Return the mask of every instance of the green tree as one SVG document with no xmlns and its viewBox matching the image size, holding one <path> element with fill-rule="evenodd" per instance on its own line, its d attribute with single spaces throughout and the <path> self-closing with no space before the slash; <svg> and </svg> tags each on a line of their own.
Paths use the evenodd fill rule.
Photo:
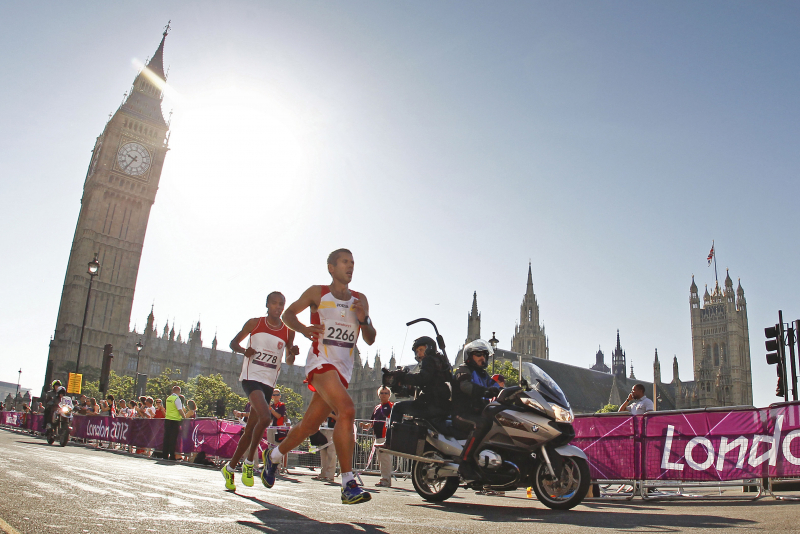
<svg viewBox="0 0 800 534">
<path fill-rule="evenodd" d="M 497 374 L 503 375 L 505 379 L 505 386 L 508 387 L 519 385 L 519 371 L 513 368 L 513 365 L 511 361 L 497 361 L 487 367 L 487 371 L 490 376 Z"/>
<path fill-rule="evenodd" d="M 302 396 L 287 386 L 279 385 L 276 387 L 281 390 L 282 400 L 286 405 L 286 416 L 291 420 L 293 425 L 298 423 L 302 419 L 304 412 L 304 402 Z"/>
<path fill-rule="evenodd" d="M 160 375 L 148 379 L 146 389 L 146 395 L 155 399 L 159 398 L 163 401 L 171 394 L 173 385 L 177 385 L 181 387 L 183 395 L 188 397 L 190 393 L 186 382 L 172 377 L 173 372 L 170 368 L 166 368 Z"/>
<path fill-rule="evenodd" d="M 110 371 L 109 382 L 107 394 L 113 395 L 116 400 L 127 400 L 133 398 L 134 390 L 134 381 L 133 377 L 117 375 L 114 371 Z M 82 387 L 82 394 L 89 398 L 94 398 L 98 401 L 106 396 L 99 391 L 99 379 L 92 381 L 88 381 L 84 380 Z"/>
<path fill-rule="evenodd" d="M 92 381 L 88 381 L 84 380 L 82 386 L 81 394 L 85 395 L 87 399 L 91 398 L 95 398 L 99 402 L 103 397 L 99 390 L 99 380 Z"/>
<path fill-rule="evenodd" d="M 66 387 L 68 380 L 69 373 L 74 372 L 75 370 L 75 362 L 62 362 L 54 372 L 52 380 L 61 380 L 62 384 Z M 101 373 L 101 369 L 96 367 L 86 365 L 82 365 L 79 370 L 83 377 L 83 382 L 98 381 Z"/>
<path fill-rule="evenodd" d="M 602 408 L 595 413 L 604 413 L 617 412 L 619 408 L 619 405 L 611 404 L 607 404 Z"/>
<path fill-rule="evenodd" d="M 188 381 L 186 385 L 186 398 L 196 401 L 198 410 L 197 412 L 199 417 L 211 417 L 215 415 L 216 408 L 218 400 L 222 400 L 222 402 L 225 406 L 225 413 L 229 414 L 234 410 L 242 411 L 247 401 L 246 398 L 235 393 L 224 381 L 221 374 L 217 374 L 208 376 L 200 375 L 196 376 Z"/>
<path fill-rule="evenodd" d="M 116 400 L 129 400 L 134 398 L 135 381 L 134 378 L 130 376 L 122 376 L 118 375 L 113 371 L 111 371 L 109 377 L 108 394 L 113 395 Z"/>
</svg>

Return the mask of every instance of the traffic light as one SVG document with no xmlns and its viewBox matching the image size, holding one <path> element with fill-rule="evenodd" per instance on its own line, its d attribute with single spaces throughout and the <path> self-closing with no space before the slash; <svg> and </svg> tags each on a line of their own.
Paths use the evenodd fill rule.
<svg viewBox="0 0 800 534">
<path fill-rule="evenodd" d="M 99 389 L 104 395 L 107 391 L 111 367 L 111 362 L 114 357 L 112 351 L 114 347 L 110 344 L 106 344 L 104 347 L 100 379 L 99 384 Z"/>
<path fill-rule="evenodd" d="M 779 363 L 778 371 L 779 373 L 777 382 L 776 393 L 776 397 L 786 397 L 786 391 L 785 386 L 783 380 L 782 371 L 782 367 Z"/>
<path fill-rule="evenodd" d="M 776 369 L 778 380 L 776 390 L 776 396 L 783 397 L 788 400 L 786 387 L 785 364 L 785 357 L 783 339 L 782 324 L 780 323 L 764 329 L 766 338 L 765 344 L 767 351 L 766 360 L 769 365 L 777 365 Z"/>
</svg>

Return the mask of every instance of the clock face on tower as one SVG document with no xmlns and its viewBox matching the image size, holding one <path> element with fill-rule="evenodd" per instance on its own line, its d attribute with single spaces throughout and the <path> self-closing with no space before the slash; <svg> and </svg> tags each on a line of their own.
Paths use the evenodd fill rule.
<svg viewBox="0 0 800 534">
<path fill-rule="evenodd" d="M 148 150 L 141 144 L 134 142 L 129 142 L 124 144 L 119 148 L 117 156 L 117 164 L 119 169 L 126 174 L 133 176 L 142 176 L 149 168 L 151 164 L 151 156 Z"/>
</svg>

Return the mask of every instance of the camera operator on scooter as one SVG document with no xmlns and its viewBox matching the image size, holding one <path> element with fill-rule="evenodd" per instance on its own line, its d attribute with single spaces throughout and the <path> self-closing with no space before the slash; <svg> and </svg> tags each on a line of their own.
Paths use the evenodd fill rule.
<svg viewBox="0 0 800 534">
<path fill-rule="evenodd" d="M 473 455 L 475 446 L 481 441 L 491 427 L 491 420 L 482 417 L 483 410 L 490 401 L 499 394 L 500 390 L 499 384 L 487 373 L 488 361 L 493 351 L 488 342 L 478 339 L 466 345 L 463 350 L 463 364 L 456 369 L 453 382 L 453 425 L 459 428 L 471 431 L 461 455 L 461 463 L 459 467 L 459 473 L 466 479 L 477 479 L 473 464 Z"/>
<path fill-rule="evenodd" d="M 391 427 L 394 423 L 401 422 L 404 415 L 432 419 L 446 417 L 450 412 L 450 405 L 452 370 L 450 363 L 442 353 L 437 351 L 436 343 L 431 337 L 423 336 L 414 341 L 412 350 L 418 363 L 418 372 L 408 373 L 403 370 L 388 371 L 384 373 L 384 385 L 396 390 L 398 386 L 413 386 L 419 388 L 418 394 L 414 400 L 404 401 L 395 403 L 392 410 L 385 442 L 388 446 L 391 442 Z"/>
</svg>

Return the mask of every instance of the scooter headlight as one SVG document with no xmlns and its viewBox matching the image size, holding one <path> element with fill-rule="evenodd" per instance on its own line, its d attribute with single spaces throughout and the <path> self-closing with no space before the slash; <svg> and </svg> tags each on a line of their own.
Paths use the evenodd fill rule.
<svg viewBox="0 0 800 534">
<path fill-rule="evenodd" d="M 551 404 L 554 412 L 556 421 L 561 422 L 572 423 L 574 420 L 574 414 L 571 408 L 570 409 L 566 409 L 556 404 Z"/>
<path fill-rule="evenodd" d="M 69 406 L 65 405 L 61 407 L 61 411 L 64 415 L 69 416 L 72 410 Z"/>
<path fill-rule="evenodd" d="M 524 396 L 520 398 L 520 399 L 523 404 L 529 407 L 533 408 L 542 412 L 548 412 L 540 403 L 533 399 L 529 397 Z"/>
</svg>

